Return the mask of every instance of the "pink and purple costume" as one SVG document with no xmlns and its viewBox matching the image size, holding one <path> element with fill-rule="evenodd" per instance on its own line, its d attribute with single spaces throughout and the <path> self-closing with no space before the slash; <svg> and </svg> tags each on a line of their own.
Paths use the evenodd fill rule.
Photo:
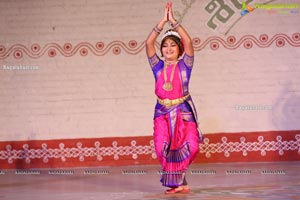
<svg viewBox="0 0 300 200">
<path fill-rule="evenodd" d="M 173 88 L 170 92 L 163 89 L 164 79 L 163 75 L 164 63 L 156 54 L 148 59 L 155 78 L 155 94 L 157 95 L 158 99 L 155 109 L 154 120 L 154 136 L 155 148 L 158 159 L 162 166 L 162 170 L 161 181 L 163 186 L 172 187 L 176 187 L 182 185 L 186 185 L 185 174 L 189 165 L 192 163 L 199 151 L 199 146 L 200 142 L 203 138 L 203 134 L 198 130 L 197 115 L 196 110 L 188 89 L 191 72 L 193 67 L 194 57 L 191 57 L 186 54 L 180 59 L 176 65 L 174 76 L 172 83 Z M 174 100 L 185 99 L 182 101 L 174 105 L 165 105 L 158 100 L 164 100 L 166 99 Z M 168 66 L 166 70 L 167 77 L 170 77 L 172 67 Z"/>
</svg>

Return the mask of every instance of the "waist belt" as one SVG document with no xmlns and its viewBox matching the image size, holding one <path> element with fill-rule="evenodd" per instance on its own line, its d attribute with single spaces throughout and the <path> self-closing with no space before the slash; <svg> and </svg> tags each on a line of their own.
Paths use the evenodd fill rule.
<svg viewBox="0 0 300 200">
<path fill-rule="evenodd" d="M 160 104 L 165 106 L 168 107 L 169 107 L 183 103 L 190 95 L 191 94 L 189 94 L 185 96 L 180 98 L 175 99 L 171 99 L 173 100 L 167 98 L 165 99 L 161 99 L 159 98 L 157 99 Z"/>
</svg>

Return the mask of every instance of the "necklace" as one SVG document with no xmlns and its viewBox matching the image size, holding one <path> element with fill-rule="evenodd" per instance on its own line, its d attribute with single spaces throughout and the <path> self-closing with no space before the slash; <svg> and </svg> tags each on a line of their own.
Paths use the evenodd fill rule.
<svg viewBox="0 0 300 200">
<path fill-rule="evenodd" d="M 165 60 L 164 63 L 166 63 L 168 66 L 174 64 L 178 62 L 177 60 L 175 61 L 170 62 Z"/>
<path fill-rule="evenodd" d="M 170 63 L 165 61 L 164 66 L 164 82 L 165 82 L 163 86 L 163 89 L 166 91 L 172 91 L 173 89 L 172 81 L 173 81 L 175 69 L 176 66 L 178 61 Z M 167 66 L 171 66 L 169 65 L 173 65 L 172 71 L 171 73 L 170 80 L 171 81 L 167 82 L 167 75 L 166 70 Z"/>
</svg>

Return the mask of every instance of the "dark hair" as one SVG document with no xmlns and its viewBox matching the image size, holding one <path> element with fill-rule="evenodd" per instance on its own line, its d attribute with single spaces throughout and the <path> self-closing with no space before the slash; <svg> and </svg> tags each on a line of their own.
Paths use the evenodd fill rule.
<svg viewBox="0 0 300 200">
<path fill-rule="evenodd" d="M 178 36 L 172 35 L 168 35 L 170 36 L 166 36 L 165 39 L 164 37 L 161 43 L 160 48 L 161 56 L 163 56 L 162 51 L 163 45 L 167 39 L 171 39 L 172 40 L 178 45 L 179 49 L 179 53 L 178 58 L 182 55 L 184 51 L 183 44 L 181 42 L 180 38 L 176 37 Z"/>
</svg>

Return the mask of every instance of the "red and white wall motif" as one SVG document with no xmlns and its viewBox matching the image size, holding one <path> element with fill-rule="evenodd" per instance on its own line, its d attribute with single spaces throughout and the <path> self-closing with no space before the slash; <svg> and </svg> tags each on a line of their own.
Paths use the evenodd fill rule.
<svg viewBox="0 0 300 200">
<path fill-rule="evenodd" d="M 61 140 L 37 141 L 0 142 L 0 165 L 2 169 L 45 168 L 54 168 L 92 166 L 111 166 L 141 164 L 157 164 L 157 162 L 152 136 L 146 137 L 116 138 L 75 139 Z M 287 161 L 300 160 L 300 131 L 271 131 L 273 132 L 241 133 L 232 134 L 228 133 L 208 134 L 204 141 L 200 146 L 200 150 L 195 162 L 200 163 L 226 162 L 281 161 Z"/>
<path fill-rule="evenodd" d="M 71 57 L 78 53 L 82 56 L 87 56 L 89 53 L 96 56 L 103 56 L 111 51 L 113 54 L 118 55 L 123 51 L 127 54 L 135 55 L 145 50 L 145 42 L 139 44 L 134 40 L 130 40 L 128 43 L 120 41 L 112 41 L 106 45 L 101 41 L 94 44 L 87 42 L 81 42 L 77 44 L 66 43 L 62 45 L 55 43 L 51 43 L 47 44 L 42 47 L 36 43 L 28 47 L 21 44 L 17 44 L 6 47 L 0 44 L 0 60 L 4 60 L 11 56 L 12 56 L 16 59 L 20 59 L 24 56 L 27 56 L 33 59 L 37 59 L 47 55 L 50 57 L 54 57 L 58 54 L 67 57 Z M 253 35 L 245 35 L 237 39 L 235 36 L 229 36 L 225 38 L 214 36 L 207 38 L 202 42 L 199 37 L 193 38 L 193 44 L 196 51 L 200 51 L 205 48 L 209 48 L 213 50 L 217 50 L 221 48 L 232 50 L 242 47 L 250 50 L 254 45 L 260 48 L 267 48 L 272 45 L 276 45 L 276 47 L 283 47 L 287 45 L 294 47 L 300 47 L 300 33 L 296 32 L 296 33 L 289 35 L 283 33 L 279 33 L 275 35 L 261 34 L 258 38 Z M 159 45 L 157 42 L 157 48 Z"/>
</svg>

